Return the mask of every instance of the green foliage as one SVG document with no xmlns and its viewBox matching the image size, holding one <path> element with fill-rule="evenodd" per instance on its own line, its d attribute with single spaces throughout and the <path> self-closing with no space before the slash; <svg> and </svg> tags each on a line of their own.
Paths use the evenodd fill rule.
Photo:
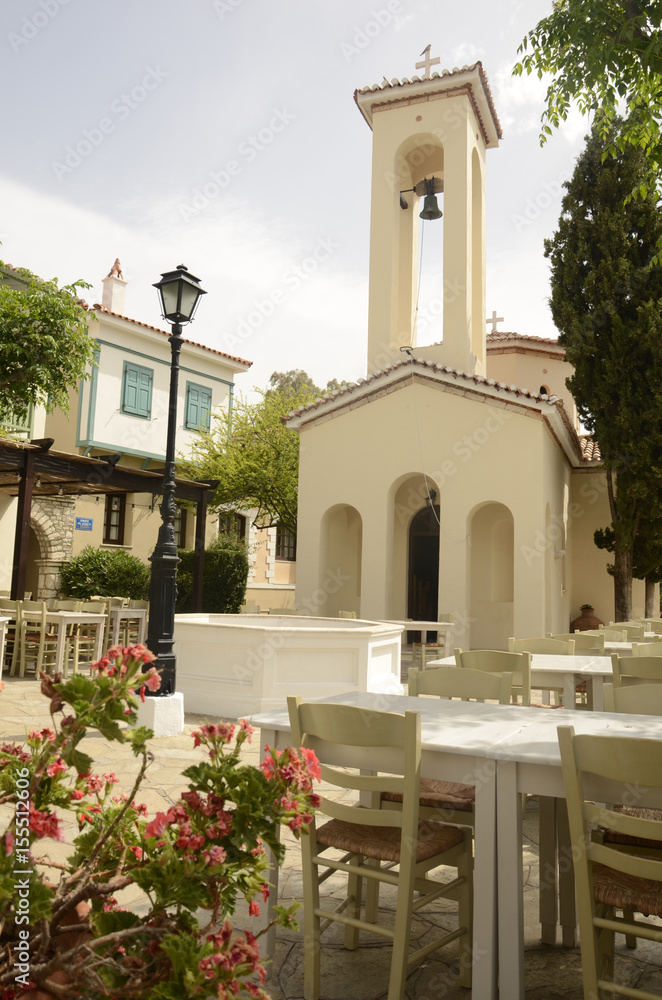
<svg viewBox="0 0 662 1000">
<path fill-rule="evenodd" d="M 62 592 L 68 597 L 86 600 L 94 595 L 127 597 L 136 600 L 145 600 L 149 599 L 150 575 L 150 568 L 138 558 L 120 549 L 98 549 L 88 545 L 81 553 L 62 567 L 60 574 L 60 584 Z"/>
<path fill-rule="evenodd" d="M 615 551 L 615 613 L 620 621 L 630 617 L 632 563 L 636 536 L 644 519 L 662 502 L 662 389 L 658 375 L 662 361 L 662 268 L 650 266 L 662 233 L 662 214 L 653 199 L 625 201 L 628 194 L 646 173 L 645 155 L 628 145 L 615 157 L 604 158 L 605 144 L 595 129 L 566 188 L 558 229 L 553 238 L 545 242 L 545 254 L 551 261 L 551 310 L 574 375 L 566 381 L 586 428 L 597 438 L 607 473 Z"/>
<path fill-rule="evenodd" d="M 51 410 L 57 407 L 67 412 L 69 404 L 69 390 L 76 387 L 81 379 L 89 378 L 89 367 L 94 363 L 94 343 L 88 334 L 87 312 L 79 297 L 79 290 L 92 287 L 81 280 L 59 289 L 56 279 L 43 281 L 26 269 L 10 270 L 0 260 L 0 350 L 2 354 L 2 366 L 0 372 L 0 419 L 26 417 L 30 405 L 45 404 Z"/>
<path fill-rule="evenodd" d="M 600 0 L 556 0 L 550 14 L 539 22 L 523 41 L 518 51 L 522 57 L 513 72 L 517 75 L 534 73 L 540 77 L 551 74 L 542 121 L 541 145 L 566 118 L 575 102 L 584 114 L 592 113 L 605 145 L 605 155 L 616 156 L 628 146 L 642 150 L 646 167 L 631 190 L 644 196 L 649 188 L 660 187 L 662 152 L 659 109 L 662 102 L 662 0 Z M 625 104 L 626 118 L 617 121 L 618 111 Z"/>
<path fill-rule="evenodd" d="M 244 601 L 249 565 L 245 546 L 242 542 L 223 535 L 218 535 L 204 554 L 202 610 L 209 613 L 238 613 Z M 177 613 L 192 611 L 193 582 L 195 554 L 194 550 L 178 550 L 180 561 L 177 578 Z"/>
</svg>

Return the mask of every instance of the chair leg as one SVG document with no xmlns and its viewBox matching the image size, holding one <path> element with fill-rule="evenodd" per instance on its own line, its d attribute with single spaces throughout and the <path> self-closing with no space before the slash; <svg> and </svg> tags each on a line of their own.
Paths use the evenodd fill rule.
<svg viewBox="0 0 662 1000">
<path fill-rule="evenodd" d="M 320 992 L 320 919 L 315 911 L 319 909 L 319 886 L 317 869 L 312 860 L 317 852 L 317 844 L 313 830 L 310 835 L 301 839 L 302 860 L 304 867 L 303 894 L 304 916 L 304 1000 L 318 1000 Z"/>
<path fill-rule="evenodd" d="M 375 879 L 366 879 L 366 886 L 365 921 L 372 923 L 377 923 L 378 919 L 379 903 L 379 897 L 380 883 Z M 368 859 L 367 864 L 379 864 Z"/>
<path fill-rule="evenodd" d="M 348 896 L 351 900 L 347 910 L 347 915 L 354 919 L 360 919 L 361 913 L 362 889 L 364 880 L 359 875 L 351 874 L 348 879 Z M 344 947 L 349 950 L 357 950 L 359 943 L 359 929 L 350 925 L 345 925 L 344 934 Z M 360 865 L 364 863 L 364 859 L 358 856 L 352 859 L 356 864 Z"/>
<path fill-rule="evenodd" d="M 401 1000 L 404 995 L 408 966 L 408 959 L 413 903 L 413 891 L 409 887 L 412 883 L 410 873 L 404 870 L 407 866 L 401 863 L 400 872 L 400 883 L 398 890 L 395 918 L 394 934 L 388 995 L 387 1000 Z"/>
<path fill-rule="evenodd" d="M 637 945 L 637 938 L 633 935 L 625 934 L 625 940 L 626 946 L 631 949 L 636 949 Z M 625 921 L 634 923 L 634 911 L 623 910 L 623 917 Z"/>
</svg>

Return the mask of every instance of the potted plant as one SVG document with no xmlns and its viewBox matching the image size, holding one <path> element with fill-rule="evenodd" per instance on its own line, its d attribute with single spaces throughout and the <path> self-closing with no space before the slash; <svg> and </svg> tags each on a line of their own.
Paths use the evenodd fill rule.
<svg viewBox="0 0 662 1000">
<path fill-rule="evenodd" d="M 588 603 L 580 605 L 580 616 L 571 622 L 570 631 L 581 631 L 598 629 L 600 625 L 605 624 L 594 614 L 594 607 Z"/>
<path fill-rule="evenodd" d="M 240 750 L 253 731 L 243 719 L 237 724 L 204 724 L 191 735 L 205 755 L 182 773 L 188 784 L 176 805 L 151 817 L 138 796 L 151 756 L 149 749 L 150 730 L 135 727 L 137 698 L 159 687 L 161 677 L 150 663 L 154 656 L 144 646 L 114 647 L 93 667 L 91 676 L 76 674 L 65 681 L 42 674 L 42 692 L 49 698 L 54 727 L 29 733 L 25 744 L 0 743 L 0 805 L 10 806 L 11 818 L 0 838 L 0 1000 L 49 1000 L 54 997 L 174 1000 L 215 996 L 230 999 L 267 996 L 262 987 L 265 977 L 254 934 L 235 930 L 230 920 L 240 896 L 248 902 L 250 916 L 259 915 L 260 902 L 268 897 L 266 847 L 281 861 L 285 850 L 278 837 L 279 823 L 286 822 L 297 836 L 307 830 L 317 798 L 311 787 L 320 770 L 313 753 L 304 749 L 269 750 L 260 767 L 242 764 Z M 120 792 L 114 773 L 97 774 L 80 743 L 91 728 L 109 740 L 129 744 L 140 765 L 133 786 Z M 62 838 L 62 810 L 74 811 L 79 829 L 66 864 L 37 860 L 32 851 L 37 840 Z M 144 904 L 135 912 L 117 904 L 115 893 L 133 884 L 144 892 Z M 292 926 L 294 909 L 277 908 L 277 922 Z"/>
</svg>

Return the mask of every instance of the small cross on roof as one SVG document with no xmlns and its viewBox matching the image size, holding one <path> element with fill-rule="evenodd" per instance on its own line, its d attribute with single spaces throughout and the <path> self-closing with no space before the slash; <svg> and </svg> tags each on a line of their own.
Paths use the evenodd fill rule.
<svg viewBox="0 0 662 1000">
<path fill-rule="evenodd" d="M 431 58 L 430 51 L 431 53 L 431 44 L 428 44 L 421 54 L 424 57 L 424 61 L 416 63 L 416 69 L 424 69 L 424 77 L 429 79 L 431 75 L 431 66 L 440 64 L 440 57 Z"/>
<path fill-rule="evenodd" d="M 493 310 L 492 316 L 487 318 L 485 322 L 488 323 L 492 322 L 492 329 L 488 332 L 494 333 L 498 332 L 497 329 L 497 324 L 504 321 L 504 317 L 497 317 L 496 311 Z"/>
</svg>

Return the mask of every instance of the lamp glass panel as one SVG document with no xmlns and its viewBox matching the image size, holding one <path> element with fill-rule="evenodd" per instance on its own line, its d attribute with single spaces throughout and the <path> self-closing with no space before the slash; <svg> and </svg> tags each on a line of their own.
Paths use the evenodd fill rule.
<svg viewBox="0 0 662 1000">
<path fill-rule="evenodd" d="M 190 285 L 186 282 L 182 282 L 182 289 L 180 307 L 181 318 L 188 319 L 192 316 L 199 293 L 199 288 Z"/>
</svg>

